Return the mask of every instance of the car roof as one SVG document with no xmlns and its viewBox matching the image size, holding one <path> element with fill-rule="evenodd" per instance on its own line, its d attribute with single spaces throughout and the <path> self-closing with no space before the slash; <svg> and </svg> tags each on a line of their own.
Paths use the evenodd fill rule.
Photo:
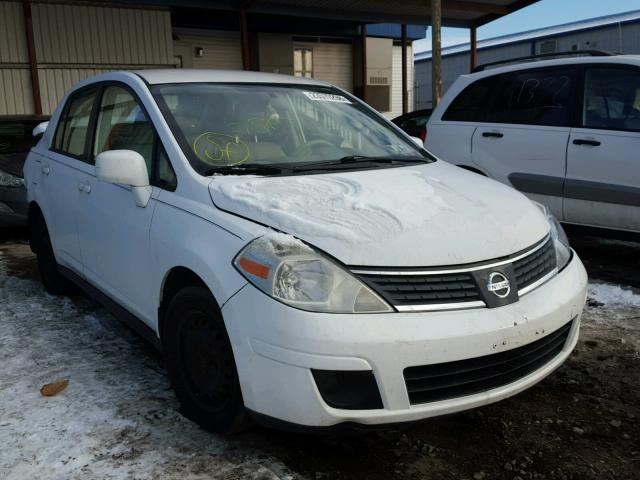
<svg viewBox="0 0 640 480">
<path fill-rule="evenodd" d="M 246 71 L 224 70 L 190 69 L 151 69 L 147 70 L 140 70 L 133 72 L 150 84 L 202 83 L 257 83 L 280 84 L 312 85 L 317 86 L 329 86 L 328 83 L 308 78 L 262 72 Z"/>
<path fill-rule="evenodd" d="M 480 78 L 487 77 L 502 73 L 555 66 L 564 66 L 586 64 L 623 64 L 640 66 L 640 55 L 612 55 L 610 56 L 584 56 L 549 60 L 533 61 L 512 64 L 494 68 L 490 67 L 485 70 L 465 75 L 472 78 Z"/>
</svg>

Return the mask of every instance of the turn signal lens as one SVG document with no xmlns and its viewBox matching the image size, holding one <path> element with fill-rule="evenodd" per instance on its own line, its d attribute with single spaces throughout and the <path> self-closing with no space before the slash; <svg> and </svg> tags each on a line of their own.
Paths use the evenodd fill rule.
<svg viewBox="0 0 640 480">
<path fill-rule="evenodd" d="M 258 277 L 263 279 L 267 279 L 269 275 L 270 268 L 267 266 L 251 260 L 244 257 L 240 257 L 238 261 L 239 267 L 247 273 Z"/>
</svg>

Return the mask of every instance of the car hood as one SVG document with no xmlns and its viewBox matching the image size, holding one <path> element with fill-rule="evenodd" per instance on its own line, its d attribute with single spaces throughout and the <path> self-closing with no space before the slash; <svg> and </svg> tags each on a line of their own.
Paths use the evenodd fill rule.
<svg viewBox="0 0 640 480">
<path fill-rule="evenodd" d="M 541 211 L 523 195 L 502 184 L 438 160 L 434 163 L 403 167 L 313 175 L 277 177 L 214 176 L 209 187 L 212 200 L 218 208 L 293 235 L 326 252 L 350 266 L 415 267 L 453 265 L 482 261 L 508 255 L 529 247 L 548 233 L 549 225 Z"/>
</svg>

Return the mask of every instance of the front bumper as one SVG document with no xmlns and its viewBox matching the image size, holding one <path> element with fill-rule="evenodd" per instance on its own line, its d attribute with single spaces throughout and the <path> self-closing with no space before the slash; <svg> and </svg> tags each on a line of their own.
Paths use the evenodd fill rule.
<svg viewBox="0 0 640 480">
<path fill-rule="evenodd" d="M 374 314 L 321 314 L 297 310 L 275 301 L 250 285 L 246 286 L 224 305 L 222 311 L 233 347 L 245 405 L 249 409 L 262 415 L 298 425 L 327 427 L 346 422 L 373 425 L 414 421 L 473 408 L 509 397 L 537 383 L 563 363 L 577 343 L 580 317 L 586 297 L 587 275 L 577 255 L 562 272 L 515 303 L 500 308 L 434 312 Z M 491 355 L 531 343 L 574 320 L 563 350 L 550 361 L 535 371 L 509 384 L 483 392 L 429 403 L 411 405 L 403 374 L 406 367 L 443 363 Z M 311 369 L 344 371 L 363 370 L 373 371 L 384 408 L 364 410 L 348 410 L 333 408 L 324 402 L 313 378 Z"/>
<path fill-rule="evenodd" d="M 23 185 L 22 187 L 0 187 L 0 227 L 15 226 L 22 226 L 27 224 L 27 214 L 28 206 L 26 189 Z"/>
</svg>

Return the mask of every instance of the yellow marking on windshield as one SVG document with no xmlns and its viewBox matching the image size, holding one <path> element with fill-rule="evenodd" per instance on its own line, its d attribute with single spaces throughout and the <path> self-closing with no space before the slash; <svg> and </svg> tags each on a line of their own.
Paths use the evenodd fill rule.
<svg viewBox="0 0 640 480">
<path fill-rule="evenodd" d="M 236 165 L 246 162 L 250 158 L 251 153 L 248 145 L 237 136 L 213 132 L 205 132 L 194 139 L 192 147 L 194 152 L 198 158 L 210 164 L 227 166 Z"/>
</svg>

